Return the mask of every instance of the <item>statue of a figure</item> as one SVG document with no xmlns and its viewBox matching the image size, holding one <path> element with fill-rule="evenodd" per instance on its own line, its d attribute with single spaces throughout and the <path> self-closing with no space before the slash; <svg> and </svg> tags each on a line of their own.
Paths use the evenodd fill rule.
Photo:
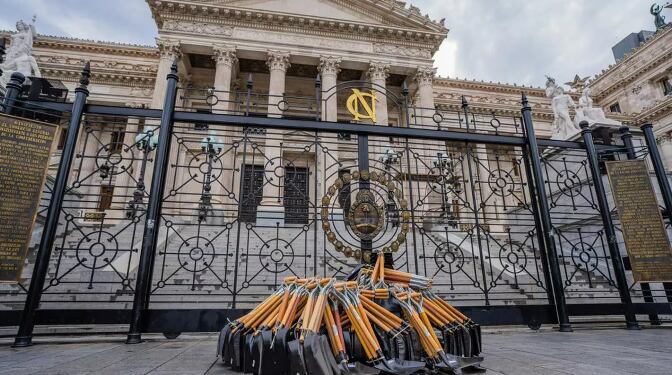
<svg viewBox="0 0 672 375">
<path fill-rule="evenodd" d="M 9 81 L 13 72 L 20 72 L 25 76 L 42 77 L 36 61 L 32 54 L 32 50 L 33 40 L 36 35 L 34 24 L 27 24 L 21 20 L 16 23 L 17 32 L 11 36 L 11 43 L 6 52 L 5 62 L 0 66 L 4 73 L 0 77 L 0 83 L 4 88 Z"/>
<path fill-rule="evenodd" d="M 664 7 L 659 5 L 653 3 L 650 9 L 650 13 L 654 16 L 654 21 L 656 29 L 656 30 L 660 30 L 666 27 L 668 25 L 665 21 L 665 17 L 661 14 Z M 665 7 L 669 7 L 671 5 L 669 4 L 665 6 Z"/>
<path fill-rule="evenodd" d="M 582 96 L 580 97 L 574 121 L 575 126 L 579 129 L 579 123 L 584 120 L 590 123 L 621 125 L 621 123 L 617 121 L 606 118 L 604 111 L 598 107 L 593 107 L 593 101 L 591 97 L 591 91 L 590 87 L 585 87 L 582 92 Z"/>
<path fill-rule="evenodd" d="M 570 114 L 570 108 L 575 108 L 576 104 L 570 95 L 566 94 L 563 88 L 557 84 L 554 78 L 547 76 L 546 88 L 545 90 L 547 97 L 551 98 L 551 103 L 554 116 L 553 129 L 553 139 L 566 139 L 578 132 L 578 127 L 575 126 Z"/>
</svg>

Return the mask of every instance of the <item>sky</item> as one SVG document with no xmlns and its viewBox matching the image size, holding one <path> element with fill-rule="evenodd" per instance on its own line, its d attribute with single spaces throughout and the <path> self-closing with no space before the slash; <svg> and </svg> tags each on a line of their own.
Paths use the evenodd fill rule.
<svg viewBox="0 0 672 375">
<path fill-rule="evenodd" d="M 444 18 L 450 31 L 447 38 L 435 56 L 439 76 L 539 86 L 544 85 L 546 73 L 561 82 L 571 81 L 576 74 L 591 77 L 615 62 L 610 47 L 632 32 L 653 29 L 653 17 L 648 13 L 653 0 L 415 0 L 409 1 L 436 20 Z M 17 19 L 31 20 L 33 14 L 37 16 L 36 26 L 39 34 L 148 45 L 155 45 L 156 28 L 145 0 L 0 0 L 3 10 L 0 14 L 0 29 L 13 30 Z M 663 12 L 672 21 L 672 9 Z"/>
</svg>

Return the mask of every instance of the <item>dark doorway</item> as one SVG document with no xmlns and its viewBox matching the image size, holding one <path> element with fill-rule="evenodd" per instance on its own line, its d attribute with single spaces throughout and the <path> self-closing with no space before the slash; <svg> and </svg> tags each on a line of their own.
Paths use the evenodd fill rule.
<svg viewBox="0 0 672 375">
<path fill-rule="evenodd" d="M 243 169 L 241 201 L 239 219 L 243 222 L 255 223 L 257 215 L 257 208 L 261 202 L 263 194 L 264 170 L 263 166 L 251 165 L 244 165 Z"/>
<path fill-rule="evenodd" d="M 309 193 L 308 178 L 308 168 L 285 168 L 285 175 L 284 196 L 285 216 L 285 224 L 308 224 Z"/>
</svg>

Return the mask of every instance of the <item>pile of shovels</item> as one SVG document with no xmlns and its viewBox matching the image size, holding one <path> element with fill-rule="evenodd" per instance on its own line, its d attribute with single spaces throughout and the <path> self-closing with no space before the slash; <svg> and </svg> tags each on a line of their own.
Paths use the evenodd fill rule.
<svg viewBox="0 0 672 375">
<path fill-rule="evenodd" d="M 234 370 L 257 375 L 301 375 L 374 374 L 382 373 L 406 375 L 424 373 L 459 373 L 462 369 L 479 370 L 481 347 L 481 332 L 479 326 L 455 308 L 432 292 L 430 279 L 383 267 L 383 257 L 379 256 L 375 266 L 361 268 L 352 281 L 340 281 L 330 278 L 299 279 L 295 277 L 287 277 L 279 289 L 246 315 L 226 325 L 221 331 L 217 350 L 224 363 Z"/>
</svg>

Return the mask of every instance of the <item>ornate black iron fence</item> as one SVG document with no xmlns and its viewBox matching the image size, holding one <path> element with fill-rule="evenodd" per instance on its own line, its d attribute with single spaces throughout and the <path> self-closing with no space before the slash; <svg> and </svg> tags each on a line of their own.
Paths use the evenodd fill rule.
<svg viewBox="0 0 672 375">
<path fill-rule="evenodd" d="M 24 282 L 4 295 L 15 310 L 0 312 L 7 324 L 21 324 L 16 345 L 29 345 L 35 323 L 130 323 L 129 342 L 138 342 L 142 331 L 172 332 L 214 330 L 227 318 L 257 303 L 288 276 L 326 275 L 346 278 L 357 264 L 371 262 L 371 249 L 390 249 L 394 267 L 434 278 L 435 290 L 486 324 L 526 324 L 559 323 L 562 329 L 570 329 L 569 316 L 625 314 L 633 327 L 636 314 L 648 314 L 652 322 L 669 313 L 670 286 L 635 284 L 622 264 L 625 250 L 607 191 L 597 158 L 650 158 L 657 176 L 664 174 L 650 129 L 644 128 L 648 147 L 633 146 L 629 133 L 612 146 L 594 145 L 590 131 L 584 131 L 582 142 L 536 140 L 530 108 L 523 97 L 521 116 L 505 117 L 472 111 L 464 99 L 460 108 L 418 108 L 408 105 L 406 88 L 397 96 L 364 82 L 347 82 L 324 94 L 318 84 L 315 96 L 274 97 L 254 92 L 251 78 L 242 92 L 179 89 L 173 66 L 163 110 L 86 105 L 88 70 L 84 73 L 73 104 L 22 102 L 9 92 L 4 104 L 5 112 L 57 111 L 68 124 L 58 171 L 46 196 L 52 198 L 39 241 Z M 335 94 L 366 86 L 387 100 L 391 126 L 327 121 L 329 104 Z M 382 227 L 366 243 L 353 235 L 353 205 L 364 186 L 376 207 L 385 207 Z M 672 196 L 666 177 L 659 184 L 666 212 L 672 210 Z"/>
</svg>

